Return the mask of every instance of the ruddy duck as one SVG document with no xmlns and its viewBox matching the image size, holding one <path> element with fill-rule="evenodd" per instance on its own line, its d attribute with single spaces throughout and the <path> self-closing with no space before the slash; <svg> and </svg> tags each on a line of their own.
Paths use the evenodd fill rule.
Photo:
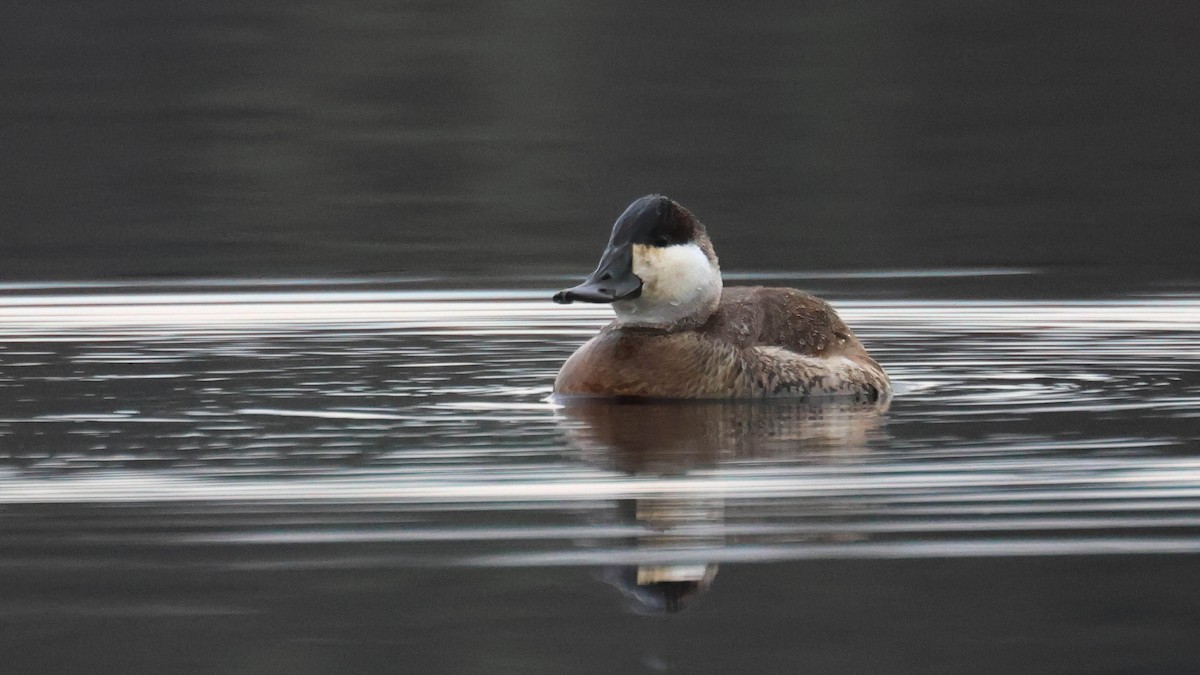
<svg viewBox="0 0 1200 675">
<path fill-rule="evenodd" d="M 791 288 L 723 287 L 718 261 L 704 226 L 684 207 L 662 195 L 648 195 L 633 202 L 617 220 L 598 267 L 582 284 L 555 294 L 552 300 L 563 305 L 576 301 L 612 304 L 617 319 L 575 352 L 561 368 L 554 386 L 555 395 L 570 396 L 693 399 L 839 396 L 874 401 L 890 395 L 889 378 L 827 302 Z"/>
</svg>

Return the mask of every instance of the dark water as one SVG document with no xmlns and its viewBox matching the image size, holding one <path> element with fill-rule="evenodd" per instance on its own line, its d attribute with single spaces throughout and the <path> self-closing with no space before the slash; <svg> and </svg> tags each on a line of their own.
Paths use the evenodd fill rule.
<svg viewBox="0 0 1200 675">
<path fill-rule="evenodd" d="M 8 0 L 0 10 L 0 673 L 167 673 L 1192 673 L 1200 669 L 1200 235 L 1200 53 L 1195 2 L 737 3 L 199 2 Z M 613 219 L 630 199 L 654 190 L 674 195 L 708 224 L 729 283 L 795 285 L 829 297 L 895 379 L 898 394 L 886 405 L 739 404 L 562 406 L 547 400 L 557 366 L 608 318 L 603 308 L 553 306 L 549 294 L 590 271 Z"/>
<path fill-rule="evenodd" d="M 1186 671 L 1199 662 L 1200 440 L 1200 292 L 1155 293 L 1101 300 L 937 300 L 931 282 L 895 277 L 857 280 L 881 289 L 836 303 L 895 378 L 898 394 L 888 405 L 695 404 L 559 406 L 547 400 L 556 367 L 606 319 L 607 308 L 553 306 L 545 289 L 474 292 L 380 286 L 21 288 L 0 300 L 0 389 L 7 404 L 0 425 L 0 633 L 10 672 L 796 672 L 960 672 L 986 666 L 1008 672 Z M 792 278 L 779 283 L 837 284 L 838 280 Z"/>
<path fill-rule="evenodd" d="M 709 224 L 726 267 L 757 270 L 892 269 L 997 266 L 1120 269 L 1098 285 L 1119 291 L 1126 277 L 1193 277 L 1200 219 L 1200 48 L 1194 38 L 1200 14 L 1195 2 L 946 2 L 697 3 L 620 0 L 593 5 L 545 0 L 417 2 L 236 2 L 7 0 L 0 12 L 0 266 L 4 278 L 83 279 L 153 276 L 266 276 L 574 273 L 591 264 L 609 223 L 632 198 L 655 191 L 673 195 Z"/>
</svg>

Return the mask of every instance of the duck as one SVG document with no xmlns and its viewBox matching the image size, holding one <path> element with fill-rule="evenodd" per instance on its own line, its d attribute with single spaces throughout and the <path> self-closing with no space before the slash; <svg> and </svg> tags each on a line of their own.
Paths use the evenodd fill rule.
<svg viewBox="0 0 1200 675">
<path fill-rule="evenodd" d="M 554 303 L 601 303 L 611 305 L 616 318 L 572 354 L 560 368 L 553 386 L 553 397 L 563 400 L 590 398 L 633 399 L 709 399 L 830 398 L 877 401 L 891 397 L 891 379 L 828 302 L 797 289 L 755 286 L 724 287 L 716 253 L 705 226 L 686 208 L 664 195 L 652 194 L 634 200 L 616 220 L 597 267 L 583 283 L 554 294 Z"/>
</svg>

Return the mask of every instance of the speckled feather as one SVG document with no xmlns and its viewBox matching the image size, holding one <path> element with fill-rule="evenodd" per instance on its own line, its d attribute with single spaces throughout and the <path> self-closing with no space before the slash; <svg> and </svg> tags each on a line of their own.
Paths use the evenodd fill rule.
<svg viewBox="0 0 1200 675">
<path fill-rule="evenodd" d="M 702 399 L 837 396 L 876 400 L 890 392 L 889 380 L 880 366 L 869 356 L 859 340 L 826 302 L 797 290 L 784 288 L 734 287 L 724 289 L 716 311 L 701 325 L 693 329 L 628 327 L 613 322 L 577 351 L 562 368 L 555 383 L 555 394 L 566 396 L 586 396 Z"/>
</svg>

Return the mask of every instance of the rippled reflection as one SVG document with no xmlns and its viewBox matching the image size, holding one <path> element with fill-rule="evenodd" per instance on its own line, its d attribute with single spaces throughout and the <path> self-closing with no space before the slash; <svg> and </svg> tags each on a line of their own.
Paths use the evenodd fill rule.
<svg viewBox="0 0 1200 675">
<path fill-rule="evenodd" d="M 103 565 L 113 546 L 153 542 L 217 556 L 213 564 L 330 565 L 519 568 L 624 568 L 627 590 L 664 583 L 707 584 L 713 564 L 822 558 L 904 558 L 1158 553 L 1200 550 L 1200 296 L 1182 293 L 1103 300 L 1005 301 L 842 299 L 835 304 L 893 376 L 897 392 L 887 412 L 784 404 L 559 408 L 547 399 L 557 366 L 609 318 L 607 308 L 553 306 L 545 291 L 416 291 L 297 285 L 293 288 L 8 289 L 0 298 L 0 503 L 37 517 L 0 520 L 30 564 L 51 564 L 70 541 L 73 564 Z"/>
<path fill-rule="evenodd" d="M 817 403 L 782 401 L 752 402 L 629 402 L 575 401 L 562 408 L 565 428 L 586 462 L 634 476 L 684 476 L 693 471 L 718 468 L 722 462 L 809 460 L 828 461 L 850 460 L 868 451 L 868 440 L 878 440 L 881 417 L 889 404 L 828 401 Z M 619 523 L 635 528 L 640 533 L 628 542 L 634 556 L 644 554 L 655 561 L 609 567 L 602 576 L 646 608 L 676 611 L 711 586 L 719 567 L 705 556 L 726 546 L 725 499 L 719 488 L 710 494 L 654 495 L 618 500 L 612 514 Z"/>
</svg>

